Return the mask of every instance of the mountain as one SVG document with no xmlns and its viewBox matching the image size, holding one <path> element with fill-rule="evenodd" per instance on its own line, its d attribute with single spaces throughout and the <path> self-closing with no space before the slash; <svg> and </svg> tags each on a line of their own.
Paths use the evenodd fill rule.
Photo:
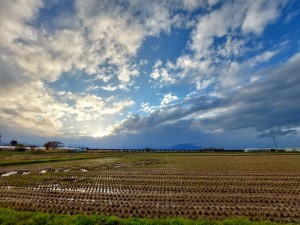
<svg viewBox="0 0 300 225">
<path fill-rule="evenodd" d="M 167 149 L 178 150 L 197 150 L 202 149 L 202 147 L 193 145 L 194 144 L 186 143 L 180 143 L 182 144 L 178 144 Z"/>
<path fill-rule="evenodd" d="M 1 142 L 0 140 L 0 146 L 5 146 L 10 145 L 10 144 L 6 142 Z"/>
</svg>

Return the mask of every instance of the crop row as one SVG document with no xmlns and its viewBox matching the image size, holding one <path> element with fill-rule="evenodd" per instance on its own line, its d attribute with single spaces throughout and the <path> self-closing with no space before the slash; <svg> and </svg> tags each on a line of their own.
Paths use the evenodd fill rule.
<svg viewBox="0 0 300 225">
<path fill-rule="evenodd" d="M 92 190 L 83 188 L 71 189 L 63 189 L 57 186 L 54 188 L 43 188 L 39 187 L 35 188 L 24 187 L 20 188 L 10 187 L 1 188 L 0 198 L 4 199 L 11 198 L 30 198 L 37 199 L 35 198 L 72 199 L 82 200 L 87 199 L 101 201 L 110 199 L 115 202 L 129 201 L 130 202 L 165 202 L 174 203 L 187 202 L 193 204 L 220 203 L 237 205 L 236 204 L 266 205 L 289 206 L 300 207 L 300 196 L 288 195 L 276 196 L 278 195 L 254 194 L 242 194 L 240 193 L 236 194 L 228 192 L 224 193 L 208 192 L 210 193 L 188 193 L 184 192 L 180 193 L 153 193 L 145 192 L 119 193 L 115 189 L 101 188 Z"/>
<path fill-rule="evenodd" d="M 98 213 L 108 215 L 116 215 L 122 217 L 135 216 L 146 217 L 164 217 L 183 216 L 191 218 L 207 217 L 209 218 L 220 219 L 229 217 L 244 216 L 249 217 L 254 220 L 259 219 L 269 219 L 277 221 L 286 221 L 295 222 L 299 220 L 299 209 L 292 207 L 278 207 L 266 206 L 262 207 L 254 206 L 242 206 L 238 205 L 234 206 L 221 204 L 193 205 L 189 203 L 172 203 L 174 204 L 153 202 L 154 203 L 146 203 L 142 202 L 138 204 L 135 202 L 121 201 L 113 203 L 110 201 L 96 201 L 86 200 L 76 201 L 63 199 L 57 200 L 50 199 L 44 198 L 46 199 L 16 199 L 13 201 L 6 200 L 1 200 L 2 205 L 14 208 L 18 210 L 26 210 L 39 211 L 75 214 L 79 213 L 96 214 Z"/>
</svg>

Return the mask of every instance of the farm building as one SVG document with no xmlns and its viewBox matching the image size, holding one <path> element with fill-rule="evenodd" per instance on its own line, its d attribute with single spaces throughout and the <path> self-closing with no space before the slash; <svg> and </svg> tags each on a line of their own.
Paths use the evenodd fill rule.
<svg viewBox="0 0 300 225">
<path fill-rule="evenodd" d="M 0 150 L 12 151 L 15 150 L 15 146 L 0 146 Z"/>
<path fill-rule="evenodd" d="M 246 148 L 245 147 L 244 152 L 300 152 L 300 148 L 276 148 L 278 149 L 272 148 Z"/>
<path fill-rule="evenodd" d="M 286 148 L 285 151 L 288 152 L 300 152 L 300 147 L 296 147 L 292 148 Z"/>
<path fill-rule="evenodd" d="M 82 148 L 78 147 L 80 148 L 68 147 L 60 147 L 57 149 L 64 150 L 68 150 L 74 152 L 85 152 L 86 150 L 86 148 Z"/>
</svg>

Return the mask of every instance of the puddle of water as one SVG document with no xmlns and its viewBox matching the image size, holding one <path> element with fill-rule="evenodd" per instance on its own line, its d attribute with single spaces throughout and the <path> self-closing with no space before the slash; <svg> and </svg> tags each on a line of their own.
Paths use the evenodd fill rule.
<svg viewBox="0 0 300 225">
<path fill-rule="evenodd" d="M 3 174 L 2 173 L 2 177 L 7 177 L 8 176 L 17 174 L 17 172 L 15 171 L 11 172 L 10 172 Z"/>
<path fill-rule="evenodd" d="M 43 174 L 47 172 L 46 170 L 42 170 L 44 171 L 40 171 L 39 173 Z"/>
<path fill-rule="evenodd" d="M 85 172 L 89 172 L 85 169 L 81 169 L 80 171 Z"/>
<path fill-rule="evenodd" d="M 27 175 L 31 173 L 32 172 L 23 172 L 22 175 Z"/>
</svg>

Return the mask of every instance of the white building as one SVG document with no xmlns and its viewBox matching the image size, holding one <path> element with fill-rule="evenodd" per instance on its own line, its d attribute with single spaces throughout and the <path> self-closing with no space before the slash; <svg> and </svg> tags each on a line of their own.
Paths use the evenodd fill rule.
<svg viewBox="0 0 300 225">
<path fill-rule="evenodd" d="M 245 147 L 244 152 L 300 152 L 300 148 L 296 147 L 297 148 L 276 148 L 278 149 L 272 148 L 246 148 Z"/>
</svg>

